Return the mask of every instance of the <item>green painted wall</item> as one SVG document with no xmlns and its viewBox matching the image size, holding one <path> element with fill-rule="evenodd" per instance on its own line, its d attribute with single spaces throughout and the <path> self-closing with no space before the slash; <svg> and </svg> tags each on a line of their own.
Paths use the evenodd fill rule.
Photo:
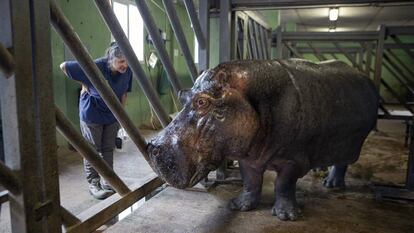
<svg viewBox="0 0 414 233">
<path fill-rule="evenodd" d="M 105 50 L 109 44 L 111 39 L 111 35 L 95 6 L 92 1 L 59 0 L 58 3 L 71 23 L 75 31 L 81 39 L 93 58 L 97 58 L 103 56 Z M 51 36 L 52 45 L 53 67 L 55 95 L 55 102 L 75 125 L 79 127 L 78 106 L 78 91 L 79 85 L 72 81 L 67 79 L 60 70 L 59 65 L 64 61 L 65 55 L 65 47 L 58 35 L 53 31 Z M 161 0 L 146 1 L 157 26 L 167 34 L 167 40 L 166 45 L 167 51 L 172 61 L 178 77 L 183 87 L 191 87 L 192 83 L 186 67 L 185 62 L 177 43 L 167 17 L 163 9 Z M 131 94 L 129 92 L 126 110 L 136 126 L 149 123 L 152 116 L 148 101 L 134 78 Z M 158 92 L 164 107 L 169 114 L 177 111 L 171 96 L 171 88 L 167 80 L 166 75 L 159 60 L 157 66 L 153 69 L 146 65 L 146 62 L 142 62 L 142 67 Z M 180 4 L 176 4 L 176 9 L 191 51 L 193 51 L 194 43 L 193 33 L 184 7 Z M 152 52 L 156 52 L 153 46 L 145 42 L 144 49 L 145 59 L 147 60 Z M 65 141 L 58 133 L 58 141 L 59 145 L 66 145 Z"/>
</svg>

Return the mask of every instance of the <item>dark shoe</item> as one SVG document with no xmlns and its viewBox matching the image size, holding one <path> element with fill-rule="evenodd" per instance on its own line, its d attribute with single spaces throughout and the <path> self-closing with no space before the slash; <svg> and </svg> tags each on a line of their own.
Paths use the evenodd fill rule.
<svg viewBox="0 0 414 233">
<path fill-rule="evenodd" d="M 99 180 L 93 180 L 89 185 L 89 193 L 95 198 L 99 200 L 101 200 L 105 199 L 113 194 L 114 193 L 107 190 L 103 190 L 100 185 Z"/>
<path fill-rule="evenodd" d="M 111 185 L 107 182 L 105 181 L 107 180 L 101 179 L 100 184 L 102 189 L 106 191 L 108 191 L 114 193 L 115 191 Z"/>
</svg>

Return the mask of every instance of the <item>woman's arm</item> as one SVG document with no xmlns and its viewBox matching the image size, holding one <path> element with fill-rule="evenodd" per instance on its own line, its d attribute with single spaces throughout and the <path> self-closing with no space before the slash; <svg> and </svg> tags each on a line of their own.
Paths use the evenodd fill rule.
<svg viewBox="0 0 414 233">
<path fill-rule="evenodd" d="M 127 99 L 127 92 L 125 92 L 122 97 L 121 99 L 121 103 L 123 107 L 125 107 Z"/>
<path fill-rule="evenodd" d="M 75 81 L 81 85 L 82 87 L 81 94 L 85 93 L 83 92 L 88 92 L 89 94 L 89 91 L 87 87 L 84 83 L 80 82 L 81 81 L 73 80 Z M 64 74 L 68 77 L 69 77 L 67 72 L 66 69 L 66 62 L 64 62 L 60 64 L 60 68 Z"/>
</svg>

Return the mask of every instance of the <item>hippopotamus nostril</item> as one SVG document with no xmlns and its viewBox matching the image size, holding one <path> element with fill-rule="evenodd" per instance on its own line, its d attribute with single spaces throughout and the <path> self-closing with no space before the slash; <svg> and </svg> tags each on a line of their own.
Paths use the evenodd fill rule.
<svg viewBox="0 0 414 233">
<path fill-rule="evenodd" d="M 153 147 L 151 151 L 152 156 L 157 157 L 160 153 L 160 149 L 157 147 Z"/>
</svg>

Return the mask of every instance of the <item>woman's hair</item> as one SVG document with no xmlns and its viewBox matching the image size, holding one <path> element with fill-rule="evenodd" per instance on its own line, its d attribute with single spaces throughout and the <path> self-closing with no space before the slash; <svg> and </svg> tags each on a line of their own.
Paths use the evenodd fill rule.
<svg viewBox="0 0 414 233">
<path fill-rule="evenodd" d="M 117 43 L 118 42 L 111 42 L 110 47 L 106 50 L 105 55 L 105 56 L 107 59 L 107 61 L 108 65 L 112 64 L 115 58 L 121 59 L 124 58 L 124 55 L 121 50 Z"/>
</svg>

